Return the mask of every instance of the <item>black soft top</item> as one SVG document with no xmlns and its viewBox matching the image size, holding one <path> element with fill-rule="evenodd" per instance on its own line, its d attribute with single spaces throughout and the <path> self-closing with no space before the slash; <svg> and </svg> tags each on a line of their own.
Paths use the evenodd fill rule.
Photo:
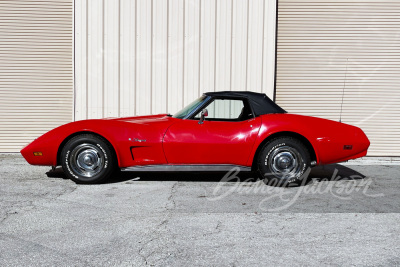
<svg viewBox="0 0 400 267">
<path fill-rule="evenodd" d="M 244 91 L 223 91 L 219 92 L 208 92 L 204 94 L 211 97 L 224 98 L 247 98 L 256 116 L 267 114 L 276 113 L 286 113 L 286 111 L 279 106 L 269 98 L 266 94 Z"/>
</svg>

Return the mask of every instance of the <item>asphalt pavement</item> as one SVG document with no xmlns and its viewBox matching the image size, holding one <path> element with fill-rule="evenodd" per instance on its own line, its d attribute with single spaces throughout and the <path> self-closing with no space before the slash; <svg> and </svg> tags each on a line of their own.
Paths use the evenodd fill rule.
<svg viewBox="0 0 400 267">
<path fill-rule="evenodd" d="M 49 167 L 31 166 L 20 156 L 15 154 L 0 154 L 0 266 L 228 266 L 386 266 L 400 266 L 400 192 L 400 165 L 343 165 L 337 164 L 312 168 L 309 181 L 300 187 L 278 188 L 267 186 L 257 179 L 250 173 L 236 173 L 234 169 L 229 173 L 159 173 L 122 172 L 115 175 L 108 183 L 96 185 L 78 185 L 65 178 L 60 167 L 52 173 Z"/>
</svg>

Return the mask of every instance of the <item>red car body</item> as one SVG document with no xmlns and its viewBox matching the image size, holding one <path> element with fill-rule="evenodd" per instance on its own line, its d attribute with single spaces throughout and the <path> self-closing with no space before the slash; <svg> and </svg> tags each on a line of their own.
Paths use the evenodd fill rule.
<svg viewBox="0 0 400 267">
<path fill-rule="evenodd" d="M 106 139 L 114 148 L 120 168 L 135 166 L 173 164 L 230 164 L 251 167 L 261 145 L 271 138 L 282 135 L 294 136 L 304 141 L 310 148 L 314 165 L 334 163 L 365 156 L 370 143 L 367 137 L 360 128 L 342 123 L 313 117 L 283 113 L 262 115 L 243 121 L 232 122 L 220 121 L 208 121 L 200 125 L 197 120 L 191 120 L 175 118 L 166 114 L 112 119 L 96 119 L 72 122 L 54 129 L 41 136 L 20 151 L 29 164 L 55 166 L 60 165 L 60 152 L 64 144 L 72 137 L 80 133 L 93 133 Z"/>
</svg>

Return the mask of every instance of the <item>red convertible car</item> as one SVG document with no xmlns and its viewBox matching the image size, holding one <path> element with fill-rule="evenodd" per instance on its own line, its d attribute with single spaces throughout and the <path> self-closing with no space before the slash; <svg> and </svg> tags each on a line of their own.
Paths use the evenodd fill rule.
<svg viewBox="0 0 400 267">
<path fill-rule="evenodd" d="M 313 117 L 289 114 L 272 101 L 264 94 L 249 92 L 212 92 L 206 93 L 174 115 L 165 114 L 122 118 L 97 119 L 78 121 L 61 126 L 50 131 L 38 138 L 21 150 L 21 153 L 30 164 L 36 165 L 61 166 L 68 177 L 78 183 L 98 183 L 108 179 L 117 168 L 144 171 L 148 170 L 225 171 L 237 166 L 243 171 L 252 171 L 256 173 L 268 183 L 281 186 L 290 183 L 299 182 L 304 178 L 307 168 L 317 165 L 335 163 L 365 156 L 370 143 L 363 131 L 357 127 L 334 121 Z"/>
</svg>

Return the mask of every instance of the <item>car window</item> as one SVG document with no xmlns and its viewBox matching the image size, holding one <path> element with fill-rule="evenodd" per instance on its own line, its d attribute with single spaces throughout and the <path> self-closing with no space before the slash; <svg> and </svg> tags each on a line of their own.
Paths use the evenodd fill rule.
<svg viewBox="0 0 400 267">
<path fill-rule="evenodd" d="M 232 121 L 238 121 L 245 120 L 252 117 L 251 111 L 244 101 L 239 99 L 216 99 L 205 107 L 208 111 L 208 115 L 205 120 L 211 120 Z M 200 112 L 193 118 L 198 119 L 200 118 Z"/>
<path fill-rule="evenodd" d="M 193 111 L 206 100 L 207 97 L 204 95 L 203 95 L 185 107 L 181 110 L 177 112 L 177 113 L 172 116 L 175 118 L 183 118 L 188 115 Z"/>
</svg>

